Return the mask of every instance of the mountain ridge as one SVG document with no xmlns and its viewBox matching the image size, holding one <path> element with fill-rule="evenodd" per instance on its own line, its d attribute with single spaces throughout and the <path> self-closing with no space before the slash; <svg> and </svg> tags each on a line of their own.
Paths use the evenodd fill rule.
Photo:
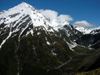
<svg viewBox="0 0 100 75">
<path fill-rule="evenodd" d="M 95 31 L 99 31 L 100 29 L 100 27 L 94 28 L 86 28 L 79 26 L 74 26 L 75 28 L 76 29 L 84 34 L 95 34 L 100 33 Z"/>
<path fill-rule="evenodd" d="M 43 75 L 56 75 L 54 74 L 61 75 L 68 75 L 73 72 L 76 72 L 81 63 L 85 58 L 89 56 L 94 52 L 97 50 L 94 48 L 100 48 L 99 41 L 100 41 L 99 34 L 100 36 L 99 31 L 95 31 L 98 33 L 94 34 L 85 34 L 82 32 L 76 29 L 75 28 L 75 27 L 66 21 L 63 22 L 65 23 L 60 23 L 65 25 L 59 26 L 59 23 L 57 23 L 58 27 L 57 26 L 53 27 L 42 14 L 35 9 L 35 8 L 28 4 L 23 2 L 17 6 L 8 10 L 8 11 L 1 12 L 0 17 L 0 61 L 0 74 L 3 75 L 31 75 L 35 74 L 36 75 L 40 75 L 40 73 Z M 14 11 L 16 10 L 17 12 Z"/>
</svg>

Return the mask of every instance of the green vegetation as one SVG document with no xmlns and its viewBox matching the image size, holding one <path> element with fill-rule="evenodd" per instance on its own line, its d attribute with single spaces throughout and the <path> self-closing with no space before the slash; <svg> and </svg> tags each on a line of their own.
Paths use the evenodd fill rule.
<svg viewBox="0 0 100 75">
<path fill-rule="evenodd" d="M 57 34 L 50 32 L 45 31 L 43 27 L 37 27 L 33 29 L 34 31 L 33 35 L 32 37 L 31 33 L 26 36 L 23 34 L 26 34 L 29 29 L 26 29 L 19 39 L 18 35 L 19 36 L 20 31 L 17 33 L 14 34 L 19 34 L 14 37 L 8 39 L 4 45 L 2 47 L 0 51 L 0 75 L 17 75 L 18 71 L 20 74 L 21 75 L 57 75 L 73 75 L 78 72 L 78 69 L 81 64 L 82 64 L 81 62 L 93 52 L 88 49 L 89 48 L 84 48 L 79 46 L 74 48 L 75 52 L 71 51 L 68 46 L 66 42 L 62 39 L 68 40 L 66 41 L 70 42 L 70 39 L 67 39 L 68 37 L 66 37 L 66 35 L 63 34 L 61 37 L 60 34 Z M 4 38 L 10 33 L 7 33 L 7 35 L 0 38 L 0 44 Z M 56 69 L 55 68 L 63 64 L 66 63 L 68 64 L 66 64 L 60 68 Z M 61 38 L 64 37 L 65 37 L 67 38 Z M 12 37 L 14 35 L 13 33 Z M 48 40 L 49 44 L 47 42 Z M 8 31 L 9 32 L 9 28 Z M 20 42 L 19 40 L 20 38 Z M 67 63 L 68 62 L 70 63 Z"/>
<path fill-rule="evenodd" d="M 93 70 L 92 71 L 84 72 L 76 74 L 74 75 L 100 75 L 100 67 L 99 69 Z"/>
<path fill-rule="evenodd" d="M 17 75 L 18 71 L 20 74 L 21 75 L 41 75 L 39 74 L 44 75 L 52 75 L 56 74 L 59 75 L 63 74 L 63 71 L 59 69 L 56 69 L 54 68 L 60 65 L 65 62 L 67 62 L 70 58 L 68 57 L 74 55 L 74 52 L 71 51 L 66 43 L 59 35 L 55 35 L 54 33 L 47 32 L 42 29 L 42 27 L 40 28 L 37 27 L 38 31 L 37 32 L 35 27 L 33 36 L 30 34 L 26 36 L 28 37 L 26 37 L 23 35 L 27 32 L 26 31 L 21 35 L 20 42 L 17 40 L 19 40 L 18 35 L 12 38 L 9 38 L 6 42 L 2 47 L 0 53 L 0 75 Z M 50 45 L 47 44 L 47 40 L 50 44 Z M 40 33 L 38 36 L 37 33 Z M 52 54 L 55 53 L 56 55 Z M 19 66 L 19 70 L 18 68 Z M 48 71 L 49 70 L 51 71 Z"/>
</svg>

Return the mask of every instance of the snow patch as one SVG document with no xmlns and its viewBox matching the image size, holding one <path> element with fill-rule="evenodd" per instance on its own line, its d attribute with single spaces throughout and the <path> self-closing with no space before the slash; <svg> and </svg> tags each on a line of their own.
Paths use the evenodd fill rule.
<svg viewBox="0 0 100 75">
<path fill-rule="evenodd" d="M 5 20 L 0 20 L 0 24 L 2 24 L 4 21 Z"/>
<path fill-rule="evenodd" d="M 37 35 L 40 35 L 42 33 L 38 32 Z"/>
<path fill-rule="evenodd" d="M 47 41 L 47 44 L 50 45 L 50 42 Z"/>
<path fill-rule="evenodd" d="M 71 43 L 67 42 L 64 38 L 64 40 L 68 45 L 71 50 L 74 51 L 74 49 L 73 48 L 77 46 L 77 43 L 76 42 L 72 42 L 71 40 Z"/>
<path fill-rule="evenodd" d="M 12 25 L 10 25 L 10 30 L 9 34 L 5 40 L 4 39 L 0 45 L 0 50 L 1 48 L 5 42 L 9 39 L 9 36 L 10 38 L 12 34 L 11 29 L 12 31 Z"/>
<path fill-rule="evenodd" d="M 27 28 L 31 22 L 32 21 L 30 21 L 25 28 L 24 27 L 19 35 L 19 39 L 18 39 L 20 42 L 20 38 L 22 34 Z"/>
<path fill-rule="evenodd" d="M 54 56 L 58 55 L 54 52 L 56 50 L 54 49 L 52 49 L 51 52 Z"/>
</svg>

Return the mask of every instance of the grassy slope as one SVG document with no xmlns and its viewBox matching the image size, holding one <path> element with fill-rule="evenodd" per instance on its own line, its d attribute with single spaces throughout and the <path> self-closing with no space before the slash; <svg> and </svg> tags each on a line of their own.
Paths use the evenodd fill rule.
<svg viewBox="0 0 100 75">
<path fill-rule="evenodd" d="M 84 72 L 76 74 L 77 75 L 100 75 L 100 67 L 99 69 L 88 71 L 89 72 Z"/>
</svg>

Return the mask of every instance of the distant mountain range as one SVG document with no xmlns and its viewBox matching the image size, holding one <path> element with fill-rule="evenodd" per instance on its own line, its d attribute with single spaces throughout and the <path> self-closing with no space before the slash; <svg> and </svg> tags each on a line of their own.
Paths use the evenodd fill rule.
<svg viewBox="0 0 100 75">
<path fill-rule="evenodd" d="M 54 74 L 61 75 L 74 75 L 79 72 L 93 70 L 89 68 L 92 66 L 94 66 L 98 65 L 94 62 L 99 60 L 99 56 L 97 52 L 99 50 L 100 46 L 100 28 L 89 29 L 77 26 L 74 26 L 72 25 L 68 22 L 66 20 L 62 22 L 58 22 L 52 23 L 48 22 L 51 21 L 48 19 L 40 13 L 40 12 L 30 5 L 24 2 L 8 10 L 0 12 L 0 75 L 56 75 Z M 92 68 L 95 69 L 100 67 L 100 64 L 98 67 Z M 86 62 L 83 64 L 84 60 Z M 93 59 L 93 61 L 91 60 L 89 59 Z M 90 63 L 94 63 L 94 65 L 92 64 Z M 95 58 L 92 57 L 95 56 Z M 100 63 L 98 62 L 97 62 L 98 64 Z M 95 53 L 94 55 L 92 54 Z M 84 69 L 83 67 L 84 65 Z"/>
</svg>

